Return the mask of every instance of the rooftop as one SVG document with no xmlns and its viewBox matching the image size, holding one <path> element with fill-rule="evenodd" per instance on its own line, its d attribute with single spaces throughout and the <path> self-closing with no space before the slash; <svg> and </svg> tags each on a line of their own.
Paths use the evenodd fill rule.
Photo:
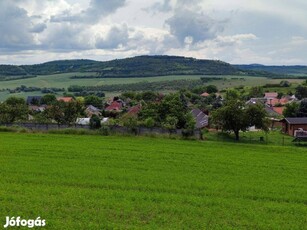
<svg viewBox="0 0 307 230">
<path fill-rule="evenodd" d="M 307 117 L 295 117 L 293 118 L 286 118 L 284 119 L 287 123 L 292 124 L 307 124 Z"/>
</svg>

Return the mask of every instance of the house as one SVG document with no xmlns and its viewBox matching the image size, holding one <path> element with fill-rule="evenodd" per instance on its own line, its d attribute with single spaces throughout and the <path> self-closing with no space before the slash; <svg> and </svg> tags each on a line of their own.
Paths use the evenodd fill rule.
<svg viewBox="0 0 307 230">
<path fill-rule="evenodd" d="M 99 109 L 92 105 L 90 105 L 86 108 L 85 112 L 88 117 L 92 117 L 94 115 L 101 116 L 101 112 L 100 109 Z"/>
<path fill-rule="evenodd" d="M 251 105 L 258 104 L 264 105 L 266 100 L 267 99 L 261 98 L 252 98 L 246 102 L 247 105 Z"/>
<path fill-rule="evenodd" d="M 283 115 L 283 112 L 285 108 L 284 106 L 280 107 L 274 107 L 272 108 L 277 114 L 282 115 Z"/>
<path fill-rule="evenodd" d="M 267 92 L 266 94 L 265 92 L 264 98 L 267 99 L 274 99 L 278 97 L 278 93 L 274 92 Z"/>
<path fill-rule="evenodd" d="M 59 97 L 58 96 L 57 101 L 69 102 L 73 101 L 73 97 Z"/>
<path fill-rule="evenodd" d="M 110 105 L 105 108 L 106 111 L 114 111 L 119 112 L 121 111 L 123 106 L 122 102 L 114 101 L 110 104 Z"/>
<path fill-rule="evenodd" d="M 281 119 L 282 124 L 282 128 L 283 132 L 289 135 L 294 136 L 296 130 L 303 129 L 303 130 L 307 130 L 307 117 L 296 117 L 292 118 L 286 118 L 282 120 Z"/>
<path fill-rule="evenodd" d="M 207 115 L 204 113 L 199 109 L 193 109 L 191 112 L 196 122 L 195 127 L 199 129 L 203 128 L 207 126 L 208 126 L 208 115 Z"/>
<path fill-rule="evenodd" d="M 28 96 L 26 101 L 27 105 L 40 105 L 41 103 L 42 96 Z"/>
<path fill-rule="evenodd" d="M 29 110 L 36 112 L 42 112 L 46 110 L 47 106 L 45 105 L 40 106 L 34 105 L 29 105 Z"/>
<path fill-rule="evenodd" d="M 267 104 L 273 106 L 280 105 L 284 105 L 288 103 L 289 101 L 289 99 L 285 97 L 284 97 L 280 99 L 276 98 L 271 99 L 267 99 Z"/>
<path fill-rule="evenodd" d="M 206 97 L 210 96 L 210 94 L 206 92 L 203 93 L 199 96 Z"/>
<path fill-rule="evenodd" d="M 140 104 L 135 106 L 134 106 L 129 109 L 127 113 L 127 116 L 132 117 L 137 117 L 138 114 L 141 110 L 141 106 Z"/>
</svg>

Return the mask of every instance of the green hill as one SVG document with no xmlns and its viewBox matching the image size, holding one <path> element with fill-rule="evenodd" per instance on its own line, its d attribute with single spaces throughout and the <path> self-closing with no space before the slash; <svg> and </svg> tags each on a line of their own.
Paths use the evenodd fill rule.
<svg viewBox="0 0 307 230">
<path fill-rule="evenodd" d="M 74 78 L 120 78 L 143 77 L 165 76 L 174 75 L 237 75 L 263 77 L 273 78 L 280 77 L 289 77 L 289 75 L 307 75 L 307 66 L 267 66 L 255 64 L 251 65 L 234 65 L 218 60 L 207 60 L 176 56 L 164 56 L 158 55 L 156 56 L 139 56 L 122 59 L 117 59 L 109 61 L 96 61 L 83 59 L 75 60 L 61 60 L 32 65 L 22 65 L 18 66 L 12 65 L 0 65 L 0 80 L 10 80 L 27 78 L 42 75 L 49 75 L 67 73 L 85 73 Z"/>
<path fill-rule="evenodd" d="M 276 74 L 287 75 L 307 75 L 307 66 L 293 65 L 295 66 L 269 66 L 256 64 L 253 64 L 249 65 L 235 65 L 233 66 L 244 71 L 247 71 L 268 72 Z"/>
<path fill-rule="evenodd" d="M 98 73 L 96 77 L 109 77 L 113 78 L 120 77 L 144 77 L 168 75 L 233 75 L 239 72 L 237 69 L 229 64 L 221 61 L 211 60 L 200 60 L 191 58 L 172 56 L 137 56 L 137 57 L 101 62 L 89 60 L 72 60 L 54 61 L 41 64 L 33 65 L 10 66 L 6 65 L 0 65 L 0 76 L 32 75 L 44 75 L 75 72 L 81 72 L 85 73 L 90 72 Z"/>
</svg>

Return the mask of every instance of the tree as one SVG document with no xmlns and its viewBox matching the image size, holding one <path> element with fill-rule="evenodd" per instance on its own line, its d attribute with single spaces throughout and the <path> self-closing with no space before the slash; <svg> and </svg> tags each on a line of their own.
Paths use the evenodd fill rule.
<svg viewBox="0 0 307 230">
<path fill-rule="evenodd" d="M 230 89 L 226 91 L 225 99 L 228 101 L 233 100 L 238 100 L 240 97 L 240 95 L 238 91 L 233 89 Z"/>
<path fill-rule="evenodd" d="M 299 106 L 297 114 L 298 117 L 307 117 L 307 98 L 306 98 L 302 100 Z"/>
<path fill-rule="evenodd" d="M 83 105 L 79 102 L 75 101 L 71 101 L 66 103 L 62 101 L 57 101 L 49 107 L 44 111 L 44 115 L 46 116 L 46 119 L 54 120 L 55 121 L 59 124 L 70 124 L 74 122 L 78 117 L 83 116 L 84 116 L 84 109 Z"/>
<path fill-rule="evenodd" d="M 268 124 L 266 118 L 266 113 L 264 109 L 259 105 L 253 105 L 246 107 L 245 103 L 239 100 L 228 100 L 223 107 L 218 109 L 212 113 L 212 121 L 220 128 L 224 131 L 230 131 L 234 132 L 236 140 L 239 140 L 239 131 L 246 131 L 247 128 L 255 125 L 256 127 L 261 129 L 268 130 Z"/>
<path fill-rule="evenodd" d="M 9 123 L 10 121 L 9 112 L 8 114 L 9 109 L 7 105 L 8 104 L 2 103 L 0 103 L 0 123 Z"/>
<path fill-rule="evenodd" d="M 158 98 L 158 94 L 152 91 L 144 91 L 146 92 L 142 92 L 141 95 L 141 99 L 145 101 L 145 102 L 148 101 L 154 101 Z"/>
<path fill-rule="evenodd" d="M 102 99 L 97 96 L 93 95 L 88 95 L 90 96 L 86 96 L 84 99 L 84 104 L 87 105 L 92 105 L 98 108 L 101 108 L 102 106 Z"/>
<path fill-rule="evenodd" d="M 300 100 L 304 98 L 307 98 L 307 87 L 300 85 L 296 88 L 295 96 Z"/>
<path fill-rule="evenodd" d="M 218 91 L 217 87 L 214 85 L 208 85 L 206 88 L 207 93 L 212 94 L 213 93 L 217 93 Z"/>
<path fill-rule="evenodd" d="M 299 111 L 299 107 L 300 105 L 298 103 L 294 102 L 293 103 L 287 104 L 285 105 L 285 109 L 283 111 L 283 116 L 286 117 L 297 117 L 298 111 Z"/>
<path fill-rule="evenodd" d="M 284 80 L 280 82 L 280 86 L 283 87 L 290 87 L 291 85 L 292 84 L 288 81 Z"/>
<path fill-rule="evenodd" d="M 129 128 L 130 132 L 134 133 L 136 136 L 137 132 L 137 127 L 138 123 L 136 118 L 134 117 L 127 117 L 129 118 L 124 119 L 123 123 L 125 127 Z"/>
<path fill-rule="evenodd" d="M 57 101 L 51 106 L 46 108 L 46 109 L 43 113 L 47 120 L 53 120 L 59 124 L 61 124 L 65 123 L 64 116 L 64 109 L 63 111 L 64 103 L 66 102 L 61 101 Z"/>
<path fill-rule="evenodd" d="M 155 120 L 151 117 L 147 117 L 149 118 L 145 119 L 144 124 L 145 127 L 149 128 L 153 128 L 155 124 Z"/>
<path fill-rule="evenodd" d="M 56 102 L 57 100 L 55 96 L 56 95 L 51 94 L 47 94 L 43 96 L 41 100 L 41 104 L 50 105 Z"/>
<path fill-rule="evenodd" d="M 278 92 L 277 98 L 280 99 L 284 96 L 284 93 L 282 92 Z"/>
<path fill-rule="evenodd" d="M 84 115 L 84 108 L 80 102 L 74 101 L 69 101 L 71 102 L 64 103 L 63 109 L 64 117 L 64 123 L 69 124 L 70 124 L 76 121 L 77 118 Z"/>
<path fill-rule="evenodd" d="M 101 121 L 99 117 L 96 115 L 94 113 L 90 120 L 90 128 L 93 129 L 97 129 L 101 128 Z"/>
<path fill-rule="evenodd" d="M 16 121 L 19 120 L 27 120 L 28 112 L 28 108 L 24 99 L 22 98 L 14 97 L 10 97 L 3 103 L 2 107 L 2 111 L 3 110 L 5 114 L 1 117 L 5 118 L 6 121 L 11 123 Z"/>
<path fill-rule="evenodd" d="M 163 98 L 162 102 L 158 105 L 158 110 L 157 112 L 158 118 L 161 123 L 165 122 L 167 117 L 172 117 L 176 118 L 177 122 L 176 127 L 179 128 L 183 128 L 186 124 L 186 115 L 189 111 L 187 104 L 188 103 L 186 99 L 182 94 L 177 93 L 175 94 L 170 94 Z"/>
<path fill-rule="evenodd" d="M 167 116 L 164 122 L 162 123 L 162 127 L 169 130 L 170 133 L 173 132 L 171 131 L 176 129 L 177 122 L 178 124 L 178 119 L 176 117 L 172 116 Z"/>
<path fill-rule="evenodd" d="M 249 105 L 245 110 L 245 112 L 249 127 L 254 126 L 258 129 L 261 129 L 265 131 L 268 131 L 269 126 L 269 122 L 267 118 L 266 119 L 267 113 L 264 108 L 261 104 L 252 104 L 254 105 Z"/>
<path fill-rule="evenodd" d="M 249 96 L 250 98 L 254 98 L 263 97 L 264 94 L 263 87 L 259 86 L 254 86 L 253 88 L 252 86 L 249 92 Z"/>
<path fill-rule="evenodd" d="M 244 112 L 244 106 L 242 102 L 234 100 L 232 100 L 227 102 L 224 106 L 218 109 L 212 113 L 212 118 L 213 122 L 219 126 L 223 131 L 233 131 L 235 135 L 236 140 L 239 140 L 239 134 L 240 130 L 245 132 L 248 126 L 248 121 L 246 116 Z"/>
</svg>

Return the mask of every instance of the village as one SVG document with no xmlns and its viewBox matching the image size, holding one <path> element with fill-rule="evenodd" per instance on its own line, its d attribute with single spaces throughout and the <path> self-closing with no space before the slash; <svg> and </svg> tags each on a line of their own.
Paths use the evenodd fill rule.
<svg viewBox="0 0 307 230">
<path fill-rule="evenodd" d="M 307 134 L 307 114 L 304 114 L 304 100 L 297 99 L 295 95 L 280 95 L 276 92 L 265 92 L 262 97 L 251 97 L 244 100 L 240 97 L 239 93 L 231 89 L 222 94 L 213 85 L 192 90 L 183 90 L 173 93 L 165 94 L 148 91 L 140 92 L 125 92 L 113 98 L 103 98 L 92 95 L 83 97 L 69 96 L 63 96 L 57 97 L 51 94 L 47 94 L 43 96 L 28 96 L 26 100 L 19 98 L 10 98 L 0 106 L 0 121 L 3 125 L 18 124 L 35 129 L 38 124 L 50 124 L 67 125 L 65 127 L 73 127 L 93 129 L 110 126 L 123 127 L 137 134 L 136 127 L 148 128 L 148 132 L 165 133 L 170 132 L 199 137 L 199 139 L 203 139 L 202 132 L 220 130 L 240 133 L 238 131 L 278 130 L 287 135 L 293 136 L 295 140 L 302 141 L 306 140 Z M 240 101 L 236 108 L 232 108 L 233 112 L 241 107 L 258 109 L 246 113 L 255 113 L 248 119 L 238 111 L 234 113 L 228 112 L 226 117 L 219 117 L 218 112 L 220 108 L 226 108 L 229 102 L 235 100 Z M 244 124 L 228 124 L 232 119 L 240 120 L 244 117 Z M 15 108 L 10 115 L 10 106 Z"/>
</svg>

